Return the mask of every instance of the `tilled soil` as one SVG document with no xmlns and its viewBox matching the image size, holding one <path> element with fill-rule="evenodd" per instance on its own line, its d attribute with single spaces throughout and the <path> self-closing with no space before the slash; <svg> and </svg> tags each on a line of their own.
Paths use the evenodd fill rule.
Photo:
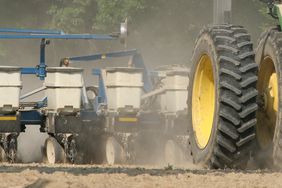
<svg viewBox="0 0 282 188">
<path fill-rule="evenodd" d="M 108 166 L 86 165 L 56 165 L 34 164 L 2 164 L 0 168 L 0 187 L 12 187 L 16 188 L 25 187 L 53 187 L 57 188 L 66 187 L 140 187 L 196 187 L 248 187 L 282 187 L 282 172 L 278 171 L 243 171 L 221 170 L 217 171 L 213 170 L 209 170 L 197 169 L 193 167 L 188 169 L 174 169 L 170 166 L 162 168 L 158 168 L 146 166 L 141 167 L 131 166 Z"/>
</svg>

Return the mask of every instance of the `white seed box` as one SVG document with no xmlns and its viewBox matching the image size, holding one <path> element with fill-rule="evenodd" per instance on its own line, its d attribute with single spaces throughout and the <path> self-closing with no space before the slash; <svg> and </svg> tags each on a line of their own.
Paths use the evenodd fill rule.
<svg viewBox="0 0 282 188">
<path fill-rule="evenodd" d="M 21 69 L 20 67 L 8 66 L 0 66 L 0 105 L 1 109 L 4 105 L 11 105 L 13 109 L 18 109 L 19 107 L 19 103 L 20 93 L 22 86 L 21 73 Z"/>
<path fill-rule="evenodd" d="M 165 93 L 161 95 L 161 107 L 162 111 L 176 113 L 176 112 L 185 110 L 187 107 L 186 103 L 188 95 L 187 89 L 189 82 L 188 71 L 186 70 L 177 70 L 172 71 L 167 71 L 166 76 L 163 81 L 165 90 Z"/>
<path fill-rule="evenodd" d="M 61 109 L 63 109 L 67 106 L 71 107 L 75 110 L 76 110 L 80 109 L 81 101 L 81 90 L 83 82 L 82 81 L 82 77 L 83 69 L 76 68 L 62 67 L 53 67 L 51 68 L 47 68 L 47 76 L 45 80 L 45 86 L 47 87 L 46 94 L 48 101 L 47 107 L 49 110 L 53 110 L 57 111 Z"/>
<path fill-rule="evenodd" d="M 116 111 L 120 108 L 125 108 L 126 106 L 130 106 L 134 108 L 135 109 L 139 109 L 140 107 L 142 90 L 143 86 L 143 82 L 142 77 L 143 73 L 143 69 L 136 68 L 118 67 L 116 68 L 108 68 L 104 71 L 106 71 L 106 82 L 108 105 L 108 109 L 111 110 Z"/>
</svg>

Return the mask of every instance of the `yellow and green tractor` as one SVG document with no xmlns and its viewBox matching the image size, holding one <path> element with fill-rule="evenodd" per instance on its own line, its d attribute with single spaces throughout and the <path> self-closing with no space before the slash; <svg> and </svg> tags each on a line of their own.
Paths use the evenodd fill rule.
<svg viewBox="0 0 282 188">
<path fill-rule="evenodd" d="M 214 0 L 215 14 L 215 24 L 206 27 L 201 31 L 196 43 L 192 56 L 191 65 L 190 82 L 188 88 L 188 96 L 189 142 L 194 162 L 203 166 L 210 168 L 246 168 L 250 157 L 253 157 L 256 164 L 260 167 L 282 167 L 282 30 L 282 5 L 280 1 L 271 0 L 267 2 L 270 15 L 279 20 L 279 24 L 263 33 L 259 39 L 256 49 L 253 48 L 250 35 L 244 27 L 230 24 L 231 10 L 231 0 Z"/>
</svg>

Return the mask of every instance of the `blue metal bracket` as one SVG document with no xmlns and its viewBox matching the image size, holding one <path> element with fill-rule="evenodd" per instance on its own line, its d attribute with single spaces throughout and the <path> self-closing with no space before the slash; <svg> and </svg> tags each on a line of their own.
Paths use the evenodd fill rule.
<svg viewBox="0 0 282 188">
<path fill-rule="evenodd" d="M 46 45 L 50 44 L 49 43 L 49 41 L 45 39 L 41 39 L 40 50 L 40 60 L 39 65 L 36 66 L 38 67 L 32 68 L 33 67 L 22 68 L 21 73 L 24 74 L 34 74 L 40 78 L 40 80 L 44 80 L 46 76 L 46 68 L 47 66 L 45 62 L 45 53 Z"/>
<path fill-rule="evenodd" d="M 44 80 L 46 76 L 46 66 L 47 68 L 45 61 L 45 53 L 46 45 L 50 44 L 50 41 L 49 41 L 44 38 L 42 40 L 41 38 L 40 51 L 40 62 L 38 66 L 38 72 L 37 76 L 41 79 L 39 80 Z"/>
<path fill-rule="evenodd" d="M 21 69 L 21 74 L 35 74 L 36 75 L 38 71 L 38 69 L 36 68 L 30 67 L 26 67 Z"/>
<path fill-rule="evenodd" d="M 44 121 L 43 122 L 44 117 L 43 117 L 42 113 L 36 110 L 32 110 L 28 111 L 22 111 L 21 114 L 21 124 L 24 125 L 41 125 Z"/>
<path fill-rule="evenodd" d="M 47 105 L 48 100 L 47 97 L 44 97 L 42 100 L 37 102 L 37 106 L 35 106 L 39 109 L 43 107 L 46 107 Z"/>
<path fill-rule="evenodd" d="M 95 102 L 98 104 L 105 103 L 106 105 L 107 101 L 107 98 L 105 85 L 104 81 L 102 77 L 102 74 L 101 69 L 93 69 L 92 72 L 92 74 L 98 76 L 99 78 L 99 91 L 97 99 L 98 101 Z M 94 105 L 97 106 L 99 105 Z"/>
</svg>

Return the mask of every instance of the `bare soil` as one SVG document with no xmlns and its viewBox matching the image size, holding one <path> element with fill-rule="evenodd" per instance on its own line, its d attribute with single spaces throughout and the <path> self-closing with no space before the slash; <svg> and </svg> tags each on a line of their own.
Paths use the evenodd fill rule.
<svg viewBox="0 0 282 188">
<path fill-rule="evenodd" d="M 53 187 L 57 188 L 70 187 L 136 187 L 143 187 L 198 187 L 234 187 L 238 188 L 243 187 L 282 187 L 282 172 L 278 171 L 241 171 L 223 170 L 217 171 L 192 168 L 188 169 L 174 169 L 169 166 L 162 168 L 157 168 L 145 166 L 141 167 L 131 166 L 108 166 L 86 165 L 56 165 L 34 164 L 2 164 L 0 168 L 0 187 L 11 187 L 15 188 L 28 187 Z"/>
</svg>

